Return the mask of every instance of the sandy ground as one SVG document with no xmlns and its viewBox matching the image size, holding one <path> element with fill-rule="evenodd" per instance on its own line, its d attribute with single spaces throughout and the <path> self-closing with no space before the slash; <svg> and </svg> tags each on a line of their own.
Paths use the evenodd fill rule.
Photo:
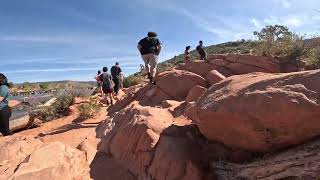
<svg viewBox="0 0 320 180">
<path fill-rule="evenodd" d="M 70 107 L 71 113 L 69 116 L 45 123 L 40 127 L 23 131 L 16 135 L 23 136 L 30 136 L 37 137 L 41 138 L 44 142 L 52 142 L 59 141 L 64 143 L 73 147 L 77 147 L 81 142 L 86 141 L 95 147 L 99 141 L 96 137 L 96 133 L 95 131 L 100 122 L 105 120 L 107 118 L 107 114 L 106 107 L 103 107 L 100 112 L 96 117 L 90 119 L 84 120 L 79 120 L 79 114 L 78 107 L 85 101 L 77 98 L 75 105 Z"/>
</svg>

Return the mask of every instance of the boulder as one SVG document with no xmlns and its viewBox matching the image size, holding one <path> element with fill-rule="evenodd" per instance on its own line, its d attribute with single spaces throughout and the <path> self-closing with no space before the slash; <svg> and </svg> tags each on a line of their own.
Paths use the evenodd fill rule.
<svg viewBox="0 0 320 180">
<path fill-rule="evenodd" d="M 190 90 L 186 99 L 187 102 L 192 102 L 197 100 L 197 99 L 208 89 L 201 86 L 197 85 L 195 86 Z"/>
<path fill-rule="evenodd" d="M 169 71 L 161 73 L 156 77 L 157 83 L 156 85 L 149 84 L 133 87 L 131 91 L 127 91 L 127 93 L 122 100 L 117 102 L 113 107 L 109 108 L 108 112 L 111 114 L 119 111 L 127 106 L 134 101 L 139 101 L 140 105 L 147 106 L 157 106 L 161 105 L 163 101 L 169 100 L 180 101 L 184 101 L 189 93 L 190 89 L 197 85 L 204 87 L 208 87 L 208 84 L 204 78 L 194 73 L 180 70 L 172 70 L 174 71 Z"/>
<path fill-rule="evenodd" d="M 268 57 L 251 55 L 234 54 L 230 54 L 220 55 L 212 54 L 214 55 L 209 55 L 208 58 L 209 62 L 216 65 L 230 67 L 233 72 L 237 72 L 238 70 L 242 71 L 239 69 L 235 68 L 240 66 L 241 65 L 235 66 L 229 66 L 232 64 L 239 64 L 243 65 L 240 67 L 249 66 L 250 66 L 251 70 L 259 70 L 255 72 L 280 72 L 280 67 L 278 63 L 273 59 Z M 256 71 L 251 71 L 254 72 Z"/>
<path fill-rule="evenodd" d="M 239 164 L 231 163 L 223 163 L 216 161 L 211 162 L 211 167 L 217 176 L 217 179 L 236 179 L 249 180 L 253 179 L 270 180 L 276 179 L 289 180 L 310 180 L 317 179 L 320 175 L 320 159 L 319 155 L 320 151 L 320 143 L 319 139 L 314 141 L 303 145 L 298 147 L 289 149 L 283 152 L 279 152 L 252 162 Z"/>
<path fill-rule="evenodd" d="M 226 67 L 236 74 L 238 75 L 251 73 L 254 72 L 263 72 L 268 73 L 269 71 L 265 69 L 258 67 L 245 64 L 239 63 L 231 63 L 226 66 Z"/>
<path fill-rule="evenodd" d="M 0 139 L 0 147 L 1 151 L 0 162 L 0 179 L 12 179 L 13 174 L 15 173 L 15 169 L 31 154 L 37 149 L 43 145 L 43 143 L 38 139 L 37 139 L 30 137 L 19 137 L 9 136 Z"/>
<path fill-rule="evenodd" d="M 276 73 L 280 72 L 280 66 L 277 62 L 277 61 L 271 58 L 262 56 L 247 55 L 235 54 L 230 54 L 220 55 L 214 54 L 208 56 L 208 62 L 213 65 L 226 68 L 234 74 L 245 74 L 255 72 L 259 72 Z M 216 70 L 220 70 L 216 68 Z"/>
<path fill-rule="evenodd" d="M 203 77 L 205 77 L 208 72 L 216 68 L 216 67 L 210 64 L 200 60 L 197 60 L 186 63 L 180 64 L 176 67 L 176 69 L 181 70 L 188 71 L 199 75 Z"/>
<path fill-rule="evenodd" d="M 99 125 L 98 131 L 98 135 L 102 140 L 98 147 L 99 152 L 103 152 L 117 160 L 121 165 L 125 167 L 136 176 L 142 179 L 180 179 L 184 177 L 188 179 L 188 169 L 192 169 L 194 173 L 191 177 L 195 179 L 201 179 L 199 174 L 202 174 L 200 166 L 195 162 L 193 157 L 198 148 L 190 142 L 182 139 L 184 136 L 179 138 L 175 135 L 165 138 L 165 131 L 173 126 L 183 126 L 190 125 L 190 121 L 183 118 L 174 118 L 168 110 L 164 109 L 149 107 L 143 107 L 138 104 L 138 102 L 134 102 L 126 108 L 118 113 L 113 117 Z M 168 166 L 169 162 L 172 165 Z"/>
<path fill-rule="evenodd" d="M 226 79 L 226 77 L 222 75 L 222 74 L 215 70 L 210 71 L 207 75 L 206 78 L 208 81 L 210 85 L 216 84 L 217 83 L 225 79 Z"/>
<path fill-rule="evenodd" d="M 220 142 L 228 146 L 251 151 L 264 152 L 268 152 L 302 143 L 315 137 L 320 135 L 320 124 L 319 120 L 320 112 L 319 104 L 320 88 L 320 70 L 285 74 L 272 74 L 256 73 L 231 77 L 224 81 L 213 86 L 197 101 L 196 105 L 188 110 L 186 114 L 197 123 L 200 130 L 208 139 Z"/>
<path fill-rule="evenodd" d="M 159 74 L 157 78 L 157 87 L 170 97 L 171 100 L 175 100 L 182 101 L 186 98 L 191 88 L 192 88 L 197 85 L 199 85 L 203 87 L 208 87 L 206 80 L 202 77 L 198 75 L 191 72 L 184 71 L 178 70 L 173 70 L 175 71 L 170 71 Z"/>
<path fill-rule="evenodd" d="M 9 121 L 9 126 L 11 131 L 15 131 L 25 129 L 33 125 L 34 119 L 35 118 L 28 116 L 30 115 L 27 115 L 23 116 L 19 118 L 12 120 Z"/>
<path fill-rule="evenodd" d="M 85 179 L 89 178 L 88 173 L 89 172 L 88 165 L 86 159 L 85 153 L 78 150 L 65 145 L 60 142 L 56 142 L 50 143 L 44 145 L 30 154 L 17 168 L 13 176 L 13 180 L 23 180 L 28 179 L 32 180 L 43 179 L 50 179 L 54 180 L 63 179 L 69 180 L 78 179 Z"/>
<path fill-rule="evenodd" d="M 60 142 L 55 142 L 46 144 L 38 139 L 31 137 L 18 137 L 13 136 L 0 139 L 1 156 L 0 159 L 0 179 L 17 180 L 23 180 L 27 179 L 31 180 L 35 179 L 71 179 L 89 179 L 89 165 L 86 159 L 85 153 L 76 149 L 65 145 Z"/>
</svg>

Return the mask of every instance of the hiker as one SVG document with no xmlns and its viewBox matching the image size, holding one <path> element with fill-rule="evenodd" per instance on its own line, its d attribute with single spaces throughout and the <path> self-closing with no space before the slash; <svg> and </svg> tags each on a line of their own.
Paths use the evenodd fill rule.
<svg viewBox="0 0 320 180">
<path fill-rule="evenodd" d="M 109 105 L 108 97 L 109 95 L 110 101 L 112 106 L 113 104 L 113 100 L 112 96 L 113 90 L 113 84 L 112 77 L 110 73 L 108 73 L 108 68 L 106 67 L 103 68 L 103 72 L 100 76 L 100 80 L 102 83 L 102 91 L 104 94 L 107 101 L 107 105 Z"/>
<path fill-rule="evenodd" d="M 191 62 L 191 56 L 189 50 L 190 52 L 191 46 L 187 46 L 184 53 L 184 62 L 187 63 L 187 62 Z"/>
<path fill-rule="evenodd" d="M 4 137 L 12 134 L 9 128 L 9 120 L 11 116 L 12 112 L 12 111 L 8 104 L 9 90 L 9 84 L 7 79 L 6 76 L 0 73 L 0 131 Z"/>
<path fill-rule="evenodd" d="M 101 83 L 100 78 L 101 72 L 99 69 L 98 72 L 96 76 L 95 77 L 95 78 L 97 82 L 97 85 L 98 87 L 97 86 L 98 92 L 99 93 L 102 95 Z"/>
<path fill-rule="evenodd" d="M 144 38 L 139 41 L 138 46 L 137 46 L 139 51 L 142 56 L 142 58 L 145 63 L 145 68 L 148 74 L 148 78 L 149 78 L 151 83 L 154 84 L 155 84 L 155 80 L 154 80 L 156 73 L 156 69 L 157 65 L 158 57 L 161 51 L 161 43 L 157 37 L 158 36 L 157 33 L 153 32 L 148 32 L 147 37 Z"/>
<path fill-rule="evenodd" d="M 203 45 L 203 41 L 199 41 L 199 44 L 196 49 L 200 56 L 200 60 L 206 60 L 207 58 L 207 52 L 205 51 L 205 47 Z"/>
<path fill-rule="evenodd" d="M 111 72 L 112 78 L 115 85 L 114 86 L 114 91 L 117 96 L 118 94 L 118 93 L 121 87 L 122 71 L 119 65 L 119 62 L 115 62 L 117 63 L 113 66 L 112 65 Z"/>
<path fill-rule="evenodd" d="M 145 69 L 144 65 L 142 64 L 140 64 L 140 72 L 142 73 Z"/>
</svg>

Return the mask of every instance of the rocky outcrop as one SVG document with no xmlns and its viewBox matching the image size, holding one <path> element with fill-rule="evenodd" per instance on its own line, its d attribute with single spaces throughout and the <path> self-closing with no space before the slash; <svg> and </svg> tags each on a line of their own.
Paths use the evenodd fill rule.
<svg viewBox="0 0 320 180">
<path fill-rule="evenodd" d="M 38 139 L 28 137 L 24 138 L 18 137 L 9 137 L 2 140 L 0 144 L 1 148 L 0 166 L 0 179 L 16 180 L 35 179 L 71 179 L 89 179 L 89 171 L 88 164 L 85 153 L 72 147 L 67 146 L 60 142 L 50 143 L 44 143 Z"/>
<path fill-rule="evenodd" d="M 110 108 L 109 111 L 110 114 L 117 112 L 124 108 L 134 101 L 139 101 L 140 105 L 147 106 L 154 106 L 161 105 L 162 101 L 169 100 L 184 101 L 186 98 L 189 92 L 194 86 L 198 85 L 204 87 L 208 87 L 207 81 L 202 77 L 194 73 L 180 70 L 175 70 L 171 71 L 164 72 L 158 75 L 156 79 L 158 84 L 154 85 L 149 84 L 144 86 L 140 86 L 132 87 L 123 98 L 123 99 L 115 104 L 115 106 Z"/>
<path fill-rule="evenodd" d="M 208 87 L 208 85 L 205 79 L 198 75 L 190 72 L 177 70 L 173 70 L 175 71 L 161 73 L 157 78 L 157 85 L 159 89 L 160 89 L 168 95 L 171 97 L 169 98 L 173 100 L 184 101 L 187 96 L 190 89 L 197 85 L 199 85 L 203 87 Z"/>
<path fill-rule="evenodd" d="M 211 70 L 213 71 L 208 72 L 206 76 L 206 78 L 208 81 L 210 85 L 214 85 L 214 84 L 218 83 L 223 80 L 227 78 L 226 77 L 222 75 L 222 74 L 215 70 Z"/>
<path fill-rule="evenodd" d="M 196 141 L 192 141 L 187 138 L 188 131 L 178 132 L 174 127 L 188 126 L 191 122 L 183 118 L 173 118 L 170 112 L 166 109 L 147 107 L 142 107 L 135 102 L 118 113 L 112 118 L 101 124 L 98 130 L 98 134 L 102 139 L 98 149 L 103 152 L 110 155 L 116 159 L 125 167 L 129 169 L 134 174 L 142 179 L 156 179 L 160 180 L 169 179 L 202 179 L 202 170 L 199 164 L 201 160 L 198 146 Z"/>
<path fill-rule="evenodd" d="M 271 73 L 280 72 L 280 67 L 279 65 L 274 59 L 266 57 L 260 56 L 247 55 L 235 54 L 228 54 L 226 55 L 209 55 L 208 57 L 208 61 L 213 65 L 225 67 L 235 74 L 243 74 L 255 72 L 264 72 Z"/>
<path fill-rule="evenodd" d="M 64 179 L 68 180 L 77 179 L 89 179 L 88 172 L 88 165 L 86 161 L 86 157 L 84 153 L 74 148 L 65 145 L 60 142 L 55 143 L 49 143 L 44 145 L 40 148 L 36 150 L 26 158 L 24 162 L 22 162 L 16 170 L 13 176 L 13 180 L 38 179 Z"/>
<path fill-rule="evenodd" d="M 208 89 L 201 86 L 197 85 L 198 86 L 195 86 L 190 90 L 186 99 L 187 102 L 192 102 L 197 100 L 197 99 Z"/>
<path fill-rule="evenodd" d="M 252 151 L 267 152 L 276 150 L 294 145 L 297 145 L 317 136 L 320 134 L 320 124 L 318 118 L 320 114 L 319 104 L 320 80 L 320 71 L 310 71 L 287 74 L 271 74 L 255 73 L 246 75 L 236 76 L 229 78 L 224 81 L 213 86 L 199 99 L 194 107 L 188 110 L 187 115 L 196 122 L 201 131 L 208 139 L 220 142 L 230 147 L 235 147 Z"/>
<path fill-rule="evenodd" d="M 320 141 L 318 140 L 289 150 L 261 158 L 259 160 L 249 163 L 240 164 L 230 163 L 222 163 L 214 160 L 211 164 L 212 171 L 217 175 L 217 179 L 233 179 L 250 180 L 254 179 L 269 180 L 279 179 L 284 180 L 312 180 L 317 179 L 320 175 L 320 159 L 319 155 L 320 151 Z"/>
<path fill-rule="evenodd" d="M 33 119 L 35 118 L 28 115 L 25 115 L 21 117 L 13 120 L 10 120 L 9 125 L 11 131 L 16 131 L 20 130 L 25 129 L 33 125 L 35 119 Z"/>
</svg>

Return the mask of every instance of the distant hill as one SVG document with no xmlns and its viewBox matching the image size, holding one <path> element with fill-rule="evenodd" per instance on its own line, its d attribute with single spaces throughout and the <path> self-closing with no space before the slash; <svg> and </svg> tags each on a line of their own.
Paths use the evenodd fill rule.
<svg viewBox="0 0 320 180">
<path fill-rule="evenodd" d="M 33 83 L 27 82 L 16 84 L 13 85 L 13 90 L 46 90 L 59 89 L 63 89 L 74 88 L 72 89 L 81 88 L 91 88 L 96 86 L 96 82 L 94 81 L 51 81 L 49 82 L 37 82 Z"/>
</svg>

